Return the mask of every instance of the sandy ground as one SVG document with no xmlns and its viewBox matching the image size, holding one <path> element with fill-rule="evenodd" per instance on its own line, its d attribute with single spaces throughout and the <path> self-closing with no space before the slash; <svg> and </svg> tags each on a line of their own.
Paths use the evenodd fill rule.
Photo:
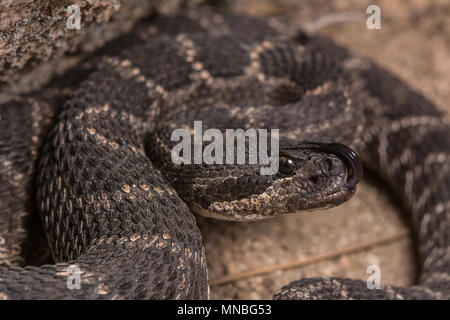
<svg viewBox="0 0 450 320">
<path fill-rule="evenodd" d="M 204 238 L 212 283 L 211 288 L 211 297 L 229 299 L 270 299 L 273 293 L 286 283 L 304 277 L 327 276 L 349 277 L 365 280 L 370 276 L 366 272 L 368 266 L 375 264 L 381 268 L 382 284 L 401 285 L 410 285 L 416 280 L 417 260 L 412 240 L 402 232 L 410 229 L 400 205 L 385 185 L 374 176 L 366 174 L 356 195 L 347 203 L 331 210 L 285 216 L 265 221 L 249 223 L 234 223 L 198 218 Z M 358 53 L 368 56 L 401 78 L 411 86 L 424 94 L 439 106 L 450 111 L 450 3 L 446 1 L 399 0 L 377 1 L 354 1 L 350 0 L 330 1 L 278 1 L 254 0 L 250 1 L 238 1 L 232 6 L 233 10 L 258 16 L 274 15 L 298 27 L 303 27 L 325 15 L 338 12 L 358 12 L 367 16 L 366 9 L 372 3 L 381 7 L 381 30 L 368 30 L 365 21 L 350 21 L 330 26 L 320 30 L 319 34 L 328 36 Z M 319 260 L 309 264 L 288 269 L 274 267 L 272 271 L 262 275 L 246 276 L 242 279 L 223 284 L 214 284 L 228 276 L 235 276 L 247 271 L 258 272 L 265 267 L 312 259 Z M 336 253 L 343 249 L 390 237 L 398 234 L 397 240 L 355 253 L 349 253 L 330 259 L 319 259 L 322 255 Z"/>
</svg>

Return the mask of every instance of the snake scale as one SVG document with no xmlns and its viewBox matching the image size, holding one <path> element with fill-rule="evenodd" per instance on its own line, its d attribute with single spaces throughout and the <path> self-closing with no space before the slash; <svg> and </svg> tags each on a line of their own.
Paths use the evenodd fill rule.
<svg viewBox="0 0 450 320">
<path fill-rule="evenodd" d="M 354 193 L 361 174 L 361 162 L 350 148 L 355 149 L 366 166 L 378 172 L 401 197 L 410 214 L 420 254 L 421 276 L 417 285 L 405 288 L 387 286 L 377 290 L 369 290 L 364 281 L 338 278 L 304 279 L 290 283 L 275 294 L 275 299 L 413 299 L 418 298 L 445 299 L 450 297 L 450 198 L 450 129 L 448 118 L 424 97 L 369 60 L 356 56 L 326 38 L 305 36 L 273 19 L 263 20 L 226 13 L 198 9 L 170 17 L 149 18 L 138 23 L 130 34 L 114 41 L 84 61 L 80 66 L 36 93 L 16 98 L 0 105 L 0 298 L 11 299 L 205 299 L 209 297 L 207 266 L 200 233 L 192 212 L 224 219 L 254 220 L 293 212 L 334 206 L 348 200 Z M 192 130 L 193 120 L 203 120 L 203 128 L 276 128 L 280 129 L 280 170 L 274 176 L 259 175 L 260 165 L 241 164 L 176 165 L 170 161 L 171 133 L 176 127 Z M 34 238 L 31 226 L 38 211 L 56 264 L 24 267 Z M 69 266 L 77 266 L 81 280 L 79 289 L 68 289 Z"/>
</svg>

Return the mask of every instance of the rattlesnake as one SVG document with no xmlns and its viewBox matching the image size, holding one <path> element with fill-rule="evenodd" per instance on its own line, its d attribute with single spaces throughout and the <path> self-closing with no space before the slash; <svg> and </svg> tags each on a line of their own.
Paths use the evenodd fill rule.
<svg viewBox="0 0 450 320">
<path fill-rule="evenodd" d="M 450 294 L 448 221 L 450 180 L 450 127 L 446 116 L 422 96 L 370 61 L 353 55 L 329 40 L 296 32 L 273 19 L 264 20 L 196 9 L 173 17 L 152 18 L 140 22 L 131 33 L 109 44 L 74 70 L 38 92 L 1 104 L 0 151 L 0 298 L 89 298 L 113 299 L 128 298 L 203 299 L 209 296 L 206 258 L 199 231 L 189 207 L 195 212 L 225 219 L 260 219 L 285 213 L 337 205 L 350 198 L 361 175 L 360 162 L 350 147 L 356 149 L 367 166 L 379 172 L 404 200 L 417 235 L 422 267 L 419 285 L 408 288 L 387 287 L 371 291 L 363 281 L 334 278 L 302 279 L 284 287 L 273 296 L 278 299 L 351 298 L 448 298 Z M 280 128 L 280 172 L 272 176 L 260 176 L 259 165 L 174 165 L 170 157 L 172 130 L 182 127 L 192 130 L 193 120 L 203 120 L 203 128 Z M 40 213 L 56 265 L 20 267 L 32 237 L 26 233 L 35 211 Z M 78 288 L 69 289 L 67 280 L 73 275 L 70 270 L 76 270 L 81 281 Z"/>
</svg>

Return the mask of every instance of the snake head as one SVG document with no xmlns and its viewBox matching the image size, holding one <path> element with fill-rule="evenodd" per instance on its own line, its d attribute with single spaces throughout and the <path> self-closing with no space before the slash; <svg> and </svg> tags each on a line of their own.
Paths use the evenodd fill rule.
<svg viewBox="0 0 450 320">
<path fill-rule="evenodd" d="M 181 183 L 177 188 L 180 194 L 192 209 L 196 213 L 206 216 L 226 220 L 258 220 L 288 213 L 333 207 L 346 201 L 355 193 L 356 187 L 362 176 L 362 164 L 356 152 L 344 145 L 336 143 L 297 143 L 280 146 L 278 173 L 271 175 L 260 175 L 260 165 L 223 165 L 185 166 Z"/>
</svg>

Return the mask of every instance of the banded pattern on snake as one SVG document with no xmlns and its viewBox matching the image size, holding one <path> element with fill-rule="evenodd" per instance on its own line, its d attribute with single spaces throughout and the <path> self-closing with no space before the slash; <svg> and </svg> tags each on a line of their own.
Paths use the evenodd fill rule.
<svg viewBox="0 0 450 320">
<path fill-rule="evenodd" d="M 385 287 L 381 290 L 368 290 L 365 282 L 347 279 L 302 279 L 280 289 L 274 297 L 280 299 L 349 298 L 450 298 L 448 221 L 450 180 L 450 127 L 446 116 L 423 97 L 371 62 L 355 56 L 328 40 L 295 32 L 275 20 L 264 20 L 196 9 L 177 16 L 151 19 L 139 23 L 129 35 L 113 42 L 92 57 L 67 80 L 55 80 L 49 87 L 29 96 L 18 98 L 1 105 L 0 150 L 0 292 L 1 298 L 174 299 L 205 299 L 209 294 L 206 261 L 200 234 L 191 211 L 224 219 L 253 220 L 299 211 L 338 205 L 352 197 L 361 174 L 360 162 L 349 147 L 356 149 L 365 165 L 379 172 L 402 198 L 411 214 L 418 240 L 422 269 L 419 285 L 408 288 Z M 280 128 L 280 172 L 272 176 L 259 176 L 260 165 L 174 165 L 170 159 L 170 133 L 177 127 L 192 129 L 193 120 L 203 120 L 203 128 Z M 36 210 L 40 214 L 56 265 L 19 267 L 30 239 L 26 232 Z M 76 265 L 81 271 L 81 290 L 68 290 L 68 265 Z M 294 163 L 294 170 L 283 170 L 283 163 Z"/>
</svg>

